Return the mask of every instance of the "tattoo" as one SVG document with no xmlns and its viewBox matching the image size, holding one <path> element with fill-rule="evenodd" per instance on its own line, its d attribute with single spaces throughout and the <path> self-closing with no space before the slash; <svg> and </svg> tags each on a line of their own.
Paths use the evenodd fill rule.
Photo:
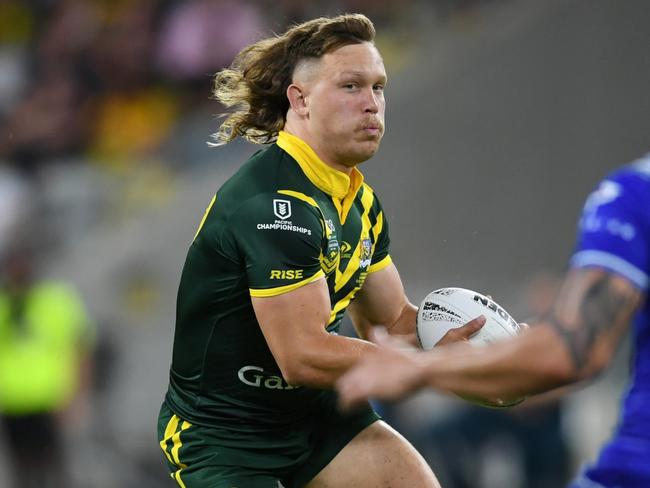
<svg viewBox="0 0 650 488">
<path fill-rule="evenodd" d="M 554 312 L 552 311 L 543 317 L 544 321 L 551 325 L 554 330 L 564 342 L 568 349 L 574 365 L 577 369 L 581 369 L 583 361 L 581 351 L 576 347 L 575 331 L 572 331 L 556 317 Z"/>
<path fill-rule="evenodd" d="M 576 319 L 571 321 L 560 319 L 556 310 L 552 310 L 544 318 L 558 334 L 565 343 L 571 355 L 575 368 L 579 371 L 586 365 L 593 347 L 599 338 L 613 329 L 618 328 L 629 320 L 638 302 L 639 295 L 637 291 L 632 288 L 617 287 L 613 282 L 613 276 L 607 273 L 600 273 L 586 288 L 575 304 L 569 305 L 571 315 L 575 315 Z"/>
</svg>

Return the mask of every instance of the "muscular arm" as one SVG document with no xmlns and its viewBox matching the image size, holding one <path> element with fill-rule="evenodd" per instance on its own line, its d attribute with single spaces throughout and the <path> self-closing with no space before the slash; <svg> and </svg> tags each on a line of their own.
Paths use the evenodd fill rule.
<svg viewBox="0 0 650 488">
<path fill-rule="evenodd" d="M 301 385 L 318 388 L 331 388 L 339 377 L 359 360 L 366 351 L 376 347 L 367 341 L 329 334 L 325 329 L 330 317 L 330 301 L 327 286 L 324 278 L 314 282 L 287 293 L 271 297 L 253 297 L 252 301 L 256 316 L 268 345 L 286 381 L 293 385 Z"/>
<path fill-rule="evenodd" d="M 608 365 L 642 298 L 642 293 L 623 277 L 598 269 L 576 269 L 568 273 L 557 300 L 548 314 L 532 324 L 531 330 L 522 336 L 507 342 L 496 344 L 485 350 L 469 348 L 459 351 L 452 344 L 447 351 L 420 358 L 422 365 L 421 382 L 435 388 L 486 398 L 512 398 L 549 389 L 591 377 Z"/>
<path fill-rule="evenodd" d="M 392 263 L 383 269 L 368 275 L 363 287 L 349 307 L 348 311 L 359 336 L 365 339 L 374 326 L 382 325 L 391 336 L 396 336 L 411 346 L 418 346 L 416 331 L 417 307 L 410 302 L 406 296 L 397 268 Z M 484 325 L 484 319 L 479 317 L 459 327 L 448 331 L 436 345 L 440 345 L 466 341 Z"/>
<path fill-rule="evenodd" d="M 348 308 L 348 312 L 360 337 L 366 339 L 371 328 L 379 325 L 384 326 L 391 335 L 399 335 L 410 344 L 416 345 L 415 323 L 417 314 L 417 307 L 411 303 L 406 296 L 401 279 L 395 265 L 391 263 L 385 268 L 368 275 L 362 288 Z"/>
</svg>

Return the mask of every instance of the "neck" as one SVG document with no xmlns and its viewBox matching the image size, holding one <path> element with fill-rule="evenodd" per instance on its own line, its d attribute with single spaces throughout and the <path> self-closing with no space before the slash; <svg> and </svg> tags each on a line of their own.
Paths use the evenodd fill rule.
<svg viewBox="0 0 650 488">
<path fill-rule="evenodd" d="M 288 119 L 283 130 L 301 139 L 308 144 L 321 160 L 326 164 L 336 170 L 344 173 L 350 175 L 354 166 L 348 166 L 338 162 L 329 157 L 326 151 L 324 151 L 316 138 L 303 126 L 293 123 Z"/>
</svg>

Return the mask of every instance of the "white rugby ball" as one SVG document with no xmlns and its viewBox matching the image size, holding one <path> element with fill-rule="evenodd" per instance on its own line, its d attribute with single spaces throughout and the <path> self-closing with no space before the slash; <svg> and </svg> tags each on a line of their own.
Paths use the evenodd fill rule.
<svg viewBox="0 0 650 488">
<path fill-rule="evenodd" d="M 469 342 L 476 345 L 485 345 L 517 335 L 520 331 L 520 326 L 505 309 L 483 294 L 463 288 L 450 287 L 436 290 L 428 294 L 422 301 L 418 310 L 416 326 L 417 337 L 422 348 L 428 350 L 432 348 L 450 329 L 459 327 L 481 315 L 485 316 L 487 320 L 485 324 L 479 331 L 469 338 Z"/>
</svg>

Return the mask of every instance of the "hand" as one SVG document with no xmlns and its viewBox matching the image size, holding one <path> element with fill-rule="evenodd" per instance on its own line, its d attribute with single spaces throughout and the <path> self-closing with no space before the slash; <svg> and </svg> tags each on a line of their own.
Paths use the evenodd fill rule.
<svg viewBox="0 0 650 488">
<path fill-rule="evenodd" d="M 401 398 L 418 389 L 422 382 L 424 374 L 418 355 L 422 352 L 417 352 L 408 344 L 388 335 L 383 328 L 375 328 L 370 333 L 370 339 L 378 345 L 377 349 L 370 352 L 358 363 L 341 377 L 335 385 L 339 393 L 339 405 L 341 409 L 348 410 L 364 404 L 370 397 L 385 400 L 395 400 Z"/>
<path fill-rule="evenodd" d="M 482 315 L 479 316 L 463 325 L 463 326 L 451 329 L 436 343 L 435 347 L 456 342 L 467 342 L 469 338 L 481 329 L 486 324 L 486 317 Z"/>
</svg>

